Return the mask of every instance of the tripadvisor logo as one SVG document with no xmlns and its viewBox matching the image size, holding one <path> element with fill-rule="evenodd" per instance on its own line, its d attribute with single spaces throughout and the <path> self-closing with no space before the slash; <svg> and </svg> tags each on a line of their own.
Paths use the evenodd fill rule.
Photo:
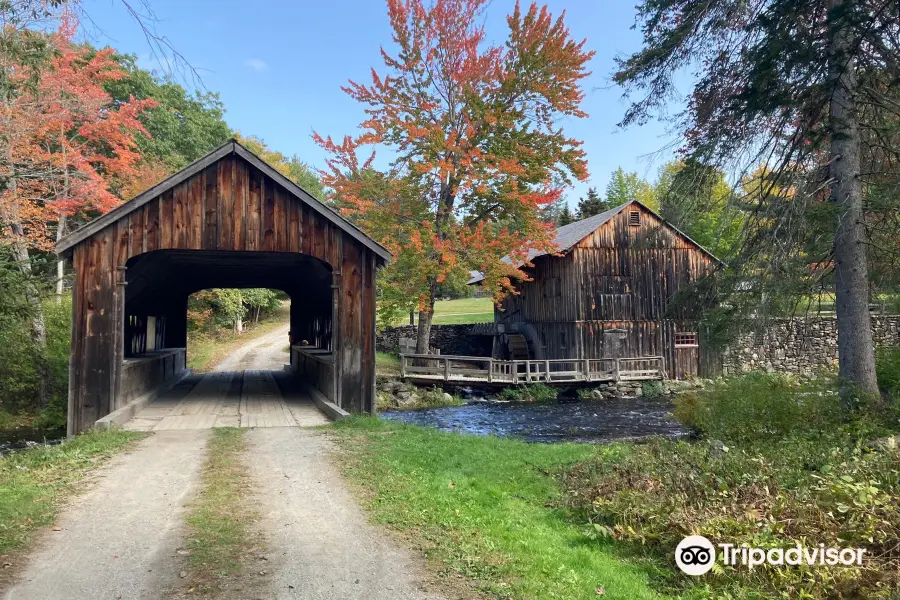
<svg viewBox="0 0 900 600">
<path fill-rule="evenodd" d="M 745 566 L 751 570 L 760 565 L 789 566 L 807 565 L 811 566 L 862 565 L 865 548 L 825 548 L 823 543 L 817 547 L 809 548 L 798 545 L 788 548 L 776 548 L 766 549 L 750 547 L 746 544 L 738 546 L 726 543 L 718 544 L 723 565 L 731 566 Z M 698 576 L 707 573 L 713 566 L 716 560 L 716 548 L 705 536 L 688 536 L 679 543 L 675 551 L 675 561 L 680 570 L 689 575 Z"/>
</svg>

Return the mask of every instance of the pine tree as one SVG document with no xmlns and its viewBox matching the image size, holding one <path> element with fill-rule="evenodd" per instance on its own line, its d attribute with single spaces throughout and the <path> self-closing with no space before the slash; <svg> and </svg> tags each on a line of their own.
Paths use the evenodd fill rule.
<svg viewBox="0 0 900 600">
<path fill-rule="evenodd" d="M 607 202 L 601 198 L 595 187 L 590 187 L 587 192 L 586 197 L 579 199 L 577 211 L 577 218 L 580 220 L 602 213 L 610 208 Z"/>
<path fill-rule="evenodd" d="M 558 214 L 556 221 L 556 225 L 559 227 L 569 224 L 575 221 L 576 219 L 568 205 L 569 204 L 565 204 Z"/>
<path fill-rule="evenodd" d="M 900 98 L 895 85 L 900 77 L 900 42 L 895 34 L 900 28 L 900 5 L 894 0 L 753 0 L 710 2 L 706 0 L 643 0 L 638 7 L 638 27 L 643 33 L 643 49 L 619 61 L 615 80 L 638 98 L 627 111 L 621 125 L 640 124 L 653 116 L 668 117 L 678 75 L 686 68 L 695 69 L 696 82 L 680 121 L 670 122 L 684 134 L 683 156 L 695 158 L 701 163 L 748 175 L 762 166 L 766 175 L 753 195 L 761 201 L 745 204 L 751 213 L 743 234 L 742 257 L 731 266 L 737 272 L 750 270 L 761 283 L 758 289 L 778 289 L 786 285 L 785 273 L 808 274 L 810 264 L 835 265 L 830 277 L 836 293 L 839 369 L 844 399 L 854 390 L 878 397 L 869 305 L 870 256 L 898 255 L 896 243 L 879 246 L 870 243 L 884 222 L 896 221 L 900 183 Z M 879 198 L 891 198 L 874 213 L 873 204 L 865 201 L 877 188 Z M 806 279 L 809 289 L 824 282 L 822 273 Z"/>
</svg>

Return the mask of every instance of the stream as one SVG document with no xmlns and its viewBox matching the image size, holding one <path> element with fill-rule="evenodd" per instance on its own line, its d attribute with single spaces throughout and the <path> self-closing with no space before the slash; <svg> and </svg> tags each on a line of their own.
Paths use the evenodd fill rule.
<svg viewBox="0 0 900 600">
<path fill-rule="evenodd" d="M 400 411 L 396 410 L 380 412 L 382 418 L 450 431 L 479 435 L 513 436 L 536 442 L 581 442 L 598 443 L 637 439 L 650 436 L 680 437 L 688 433 L 670 416 L 674 405 L 667 399 L 624 398 L 592 401 L 561 401 L 553 403 L 475 403 L 459 406 Z"/>
<path fill-rule="evenodd" d="M 16 429 L 0 430 L 0 455 L 19 450 L 44 444 L 49 445 L 59 444 L 66 437 L 66 433 L 65 429 L 55 429 L 47 430 L 24 428 L 14 428 Z"/>
</svg>

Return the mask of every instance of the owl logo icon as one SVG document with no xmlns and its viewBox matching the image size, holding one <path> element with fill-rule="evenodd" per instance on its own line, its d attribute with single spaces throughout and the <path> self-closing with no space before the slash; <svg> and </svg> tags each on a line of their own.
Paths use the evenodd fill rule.
<svg viewBox="0 0 900 600">
<path fill-rule="evenodd" d="M 692 576 L 698 576 L 707 573 L 712 567 L 715 562 L 715 550 L 713 544 L 706 538 L 702 536 L 688 536 L 681 541 L 677 546 L 675 550 L 675 560 L 676 564 L 682 572 Z"/>
</svg>

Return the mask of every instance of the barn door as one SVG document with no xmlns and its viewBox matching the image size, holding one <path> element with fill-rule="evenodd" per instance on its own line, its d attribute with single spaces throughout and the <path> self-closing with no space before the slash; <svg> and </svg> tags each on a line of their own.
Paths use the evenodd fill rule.
<svg viewBox="0 0 900 600">
<path fill-rule="evenodd" d="M 673 336 L 674 340 L 675 373 L 669 374 L 676 379 L 688 379 L 697 377 L 699 373 L 699 346 L 698 333 L 695 331 L 680 331 L 676 329 Z"/>
</svg>

